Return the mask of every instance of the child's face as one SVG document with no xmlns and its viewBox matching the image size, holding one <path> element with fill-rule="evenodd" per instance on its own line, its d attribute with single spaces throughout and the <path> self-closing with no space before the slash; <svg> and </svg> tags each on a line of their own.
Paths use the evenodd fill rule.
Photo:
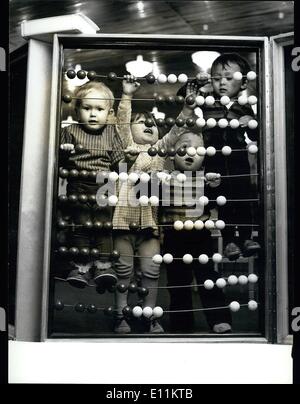
<svg viewBox="0 0 300 404">
<path fill-rule="evenodd" d="M 201 169 L 203 164 L 204 156 L 200 156 L 197 154 L 192 157 L 186 154 L 185 156 L 179 156 L 176 154 L 174 161 L 174 165 L 176 170 L 185 171 L 197 171 Z M 182 147 L 192 147 L 196 148 L 203 145 L 202 135 L 198 135 L 194 133 L 189 132 L 180 136 L 180 138 L 177 142 L 175 148 L 177 150 Z"/>
<path fill-rule="evenodd" d="M 211 73 L 212 77 L 212 84 L 214 91 L 217 95 L 221 97 L 226 95 L 230 98 L 234 98 L 238 95 L 240 91 L 244 90 L 247 86 L 246 81 L 242 80 L 237 80 L 233 79 L 233 73 L 241 71 L 239 66 L 235 63 L 229 63 L 223 67 L 220 63 L 215 67 Z"/>
<path fill-rule="evenodd" d="M 80 105 L 77 109 L 77 114 L 79 122 L 84 123 L 83 127 L 89 131 L 93 132 L 97 131 L 106 125 L 107 121 L 108 115 L 112 113 L 112 109 L 109 108 L 109 101 L 104 99 L 91 99 L 94 98 L 107 98 L 107 95 L 100 91 L 92 89 L 85 97 L 90 99 L 83 99 Z"/>
<path fill-rule="evenodd" d="M 136 117 L 131 124 L 131 131 L 133 139 L 135 143 L 143 145 L 146 144 L 151 144 L 151 145 L 155 144 L 158 140 L 158 129 L 156 126 L 148 127 L 145 126 L 145 115 L 141 114 L 136 116 Z"/>
</svg>

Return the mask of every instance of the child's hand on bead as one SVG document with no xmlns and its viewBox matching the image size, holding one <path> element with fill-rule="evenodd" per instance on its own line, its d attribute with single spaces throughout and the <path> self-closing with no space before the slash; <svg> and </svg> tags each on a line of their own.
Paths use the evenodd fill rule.
<svg viewBox="0 0 300 404">
<path fill-rule="evenodd" d="M 140 86 L 140 83 L 137 81 L 135 76 L 131 75 L 124 75 L 124 79 L 122 82 L 123 89 L 123 93 L 130 96 L 134 94 Z"/>
<path fill-rule="evenodd" d="M 248 126 L 248 122 L 253 119 L 253 117 L 249 115 L 245 115 L 243 116 L 239 119 L 239 123 L 242 128 L 244 128 Z"/>
<path fill-rule="evenodd" d="M 205 175 L 205 179 L 208 185 L 212 187 L 216 187 L 220 185 L 221 181 L 221 175 L 219 173 L 215 173 L 211 172 Z"/>
<path fill-rule="evenodd" d="M 64 143 L 66 144 L 61 144 L 60 147 L 61 150 L 68 151 L 71 153 L 75 153 L 75 148 L 73 144 L 69 143 Z"/>
<path fill-rule="evenodd" d="M 126 161 L 132 164 L 135 162 L 139 154 L 140 150 L 137 146 L 131 145 L 124 150 L 125 157 L 125 161 Z"/>
</svg>

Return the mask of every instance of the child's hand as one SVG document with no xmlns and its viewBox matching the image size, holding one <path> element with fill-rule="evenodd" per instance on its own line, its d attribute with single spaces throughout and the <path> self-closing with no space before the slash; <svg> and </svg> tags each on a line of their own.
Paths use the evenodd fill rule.
<svg viewBox="0 0 300 404">
<path fill-rule="evenodd" d="M 61 144 L 60 147 L 61 150 L 68 151 L 72 153 L 76 152 L 75 151 L 75 148 L 73 144 L 69 143 L 64 143 L 66 144 Z"/>
<path fill-rule="evenodd" d="M 211 78 L 209 74 L 204 72 L 200 73 L 198 73 L 196 77 L 198 83 L 198 87 L 203 87 L 207 84 L 208 84 Z"/>
<path fill-rule="evenodd" d="M 219 173 L 215 173 L 211 172 L 205 175 L 205 179 L 208 185 L 212 187 L 216 187 L 220 185 L 221 181 L 221 175 Z"/>
<path fill-rule="evenodd" d="M 200 92 L 200 88 L 198 84 L 194 82 L 189 82 L 187 83 L 186 92 L 186 96 L 193 95 L 195 96 L 200 95 L 201 91 Z"/>
<path fill-rule="evenodd" d="M 125 158 L 126 161 L 132 164 L 135 162 L 138 156 L 140 151 L 139 148 L 133 145 L 130 145 L 124 150 Z"/>
<path fill-rule="evenodd" d="M 239 120 L 240 125 L 243 129 L 244 128 L 248 126 L 248 122 L 253 119 L 253 117 L 249 115 L 246 115 L 242 116 Z"/>
<path fill-rule="evenodd" d="M 127 95 L 133 95 L 137 90 L 140 86 L 140 83 L 136 80 L 135 76 L 131 75 L 124 75 L 124 80 L 122 81 L 123 89 L 123 93 Z"/>
</svg>

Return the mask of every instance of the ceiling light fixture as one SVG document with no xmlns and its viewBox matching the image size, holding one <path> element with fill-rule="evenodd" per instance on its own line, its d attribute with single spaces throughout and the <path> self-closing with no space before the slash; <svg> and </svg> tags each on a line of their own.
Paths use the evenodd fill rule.
<svg viewBox="0 0 300 404">
<path fill-rule="evenodd" d="M 212 51 L 198 51 L 192 54 L 192 59 L 193 63 L 200 67 L 201 69 L 202 70 L 207 72 L 210 69 L 213 62 L 220 54 L 220 53 Z"/>
<path fill-rule="evenodd" d="M 138 55 L 136 60 L 127 62 L 125 66 L 126 66 L 126 70 L 131 74 L 137 77 L 144 77 L 148 74 L 152 72 L 153 67 L 152 63 L 143 60 L 143 56 L 142 55 Z"/>
</svg>

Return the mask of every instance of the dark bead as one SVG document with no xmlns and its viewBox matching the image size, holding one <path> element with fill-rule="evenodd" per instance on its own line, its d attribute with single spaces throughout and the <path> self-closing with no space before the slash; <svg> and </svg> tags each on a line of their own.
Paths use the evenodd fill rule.
<svg viewBox="0 0 300 404">
<path fill-rule="evenodd" d="M 121 293 L 125 293 L 127 291 L 127 287 L 126 285 L 121 283 L 122 284 L 118 284 L 117 286 L 117 290 Z"/>
<path fill-rule="evenodd" d="M 75 311 L 80 312 L 84 312 L 85 310 L 85 305 L 81 303 L 77 303 L 75 306 Z"/>
<path fill-rule="evenodd" d="M 163 127 L 165 124 L 165 120 L 161 118 L 158 118 L 156 121 L 156 125 L 159 127 Z"/>
<path fill-rule="evenodd" d="M 93 314 L 97 312 L 97 309 L 95 305 L 94 304 L 90 304 L 87 306 L 87 310 L 88 312 Z"/>
<path fill-rule="evenodd" d="M 62 301 L 58 300 L 57 299 L 54 305 L 55 309 L 59 311 L 62 311 L 64 308 L 64 303 Z"/>
<path fill-rule="evenodd" d="M 79 153 L 84 151 L 85 150 L 86 150 L 83 145 L 79 144 L 78 143 L 75 147 L 75 151 Z"/>
<path fill-rule="evenodd" d="M 86 170 L 81 170 L 79 173 L 80 177 L 83 178 L 87 178 L 89 176 L 89 172 Z"/>
<path fill-rule="evenodd" d="M 78 200 L 78 199 L 77 195 L 73 194 L 72 194 L 68 196 L 68 200 L 71 202 L 77 202 Z"/>
<path fill-rule="evenodd" d="M 173 96 L 170 96 L 166 97 L 166 99 L 167 103 L 172 105 L 175 104 L 175 97 Z"/>
<path fill-rule="evenodd" d="M 158 149 L 158 154 L 160 157 L 164 157 L 167 156 L 167 150 L 163 148 L 159 148 L 161 149 Z"/>
<path fill-rule="evenodd" d="M 93 227 L 93 223 L 90 221 L 86 221 L 84 225 L 86 228 L 91 229 Z"/>
<path fill-rule="evenodd" d="M 104 309 L 104 314 L 109 316 L 113 315 L 114 311 L 112 306 L 108 307 Z"/>
<path fill-rule="evenodd" d="M 93 195 L 88 195 L 88 199 L 90 202 L 95 203 L 96 201 L 96 195 L 95 195 L 91 194 Z"/>
<path fill-rule="evenodd" d="M 113 227 L 111 222 L 105 222 L 104 225 L 104 229 L 107 230 L 111 230 L 112 228 Z"/>
<path fill-rule="evenodd" d="M 111 260 L 118 260 L 120 257 L 120 253 L 118 251 L 114 250 L 113 250 L 110 255 Z"/>
<path fill-rule="evenodd" d="M 112 81 L 116 80 L 117 76 L 116 73 L 112 72 L 110 72 L 107 77 L 108 77 L 108 79 Z"/>
<path fill-rule="evenodd" d="M 72 177 L 78 177 L 79 175 L 79 171 L 75 169 L 71 169 L 73 170 L 70 170 L 69 175 Z"/>
<path fill-rule="evenodd" d="M 148 295 L 149 294 L 149 290 L 144 287 L 138 287 L 138 294 L 140 297 L 144 297 Z"/>
<path fill-rule="evenodd" d="M 150 127 L 152 127 L 154 124 L 153 120 L 151 118 L 147 118 L 145 121 L 145 126 Z"/>
<path fill-rule="evenodd" d="M 139 228 L 139 225 L 137 223 L 133 222 L 132 221 L 129 225 L 130 230 L 135 231 Z"/>
<path fill-rule="evenodd" d="M 193 105 L 195 102 L 195 97 L 194 95 L 191 95 L 187 96 L 185 100 L 186 102 L 186 104 L 191 105 Z"/>
<path fill-rule="evenodd" d="M 176 125 L 179 127 L 180 127 L 184 126 L 185 122 L 184 119 L 180 118 L 177 118 L 175 121 Z"/>
<path fill-rule="evenodd" d="M 79 249 L 76 247 L 72 247 L 69 249 L 69 253 L 73 255 L 78 255 L 79 253 Z"/>
<path fill-rule="evenodd" d="M 68 199 L 67 195 L 60 195 L 59 194 L 58 199 L 60 203 L 64 203 L 68 201 Z"/>
<path fill-rule="evenodd" d="M 58 223 L 58 227 L 61 228 L 65 228 L 69 225 L 68 224 L 67 222 L 63 220 L 59 220 Z"/>
<path fill-rule="evenodd" d="M 158 104 L 162 104 L 165 100 L 165 98 L 161 95 L 157 95 L 155 98 L 155 102 Z"/>
<path fill-rule="evenodd" d="M 189 127 L 193 127 L 195 124 L 195 120 L 192 118 L 188 118 L 186 121 L 186 125 Z"/>
<path fill-rule="evenodd" d="M 186 155 L 186 148 L 184 147 L 179 148 L 176 152 L 177 154 L 177 155 L 182 157 Z"/>
<path fill-rule="evenodd" d="M 137 292 L 138 288 L 136 283 L 130 283 L 128 287 L 128 291 L 131 293 L 133 293 Z"/>
<path fill-rule="evenodd" d="M 103 227 L 103 223 L 99 221 L 95 221 L 94 224 L 94 228 L 97 229 L 102 229 Z"/>
<path fill-rule="evenodd" d="M 92 248 L 94 249 L 90 249 L 92 250 L 90 251 L 92 256 L 97 257 L 98 257 L 100 253 L 99 249 L 95 248 Z"/>
<path fill-rule="evenodd" d="M 93 171 L 95 170 L 89 172 L 89 176 L 92 178 L 95 178 L 96 180 L 97 175 L 97 171 Z"/>
<path fill-rule="evenodd" d="M 114 284 L 112 285 L 110 285 L 107 289 L 108 292 L 113 293 L 116 291 L 116 285 Z"/>
<path fill-rule="evenodd" d="M 59 172 L 59 176 L 62 178 L 67 178 L 69 174 L 69 171 L 66 169 L 60 168 Z"/>
<path fill-rule="evenodd" d="M 150 147 L 148 150 L 148 152 L 149 156 L 153 157 L 157 155 L 157 149 L 154 147 Z"/>
<path fill-rule="evenodd" d="M 66 74 L 69 79 L 74 79 L 76 76 L 76 71 L 71 69 L 72 70 L 68 70 Z"/>
<path fill-rule="evenodd" d="M 166 119 L 166 123 L 168 127 L 172 127 L 175 123 L 175 120 L 172 118 L 170 117 Z"/>
<path fill-rule="evenodd" d="M 95 71 L 89 71 L 87 74 L 87 78 L 90 80 L 94 80 L 96 78 L 97 74 Z"/>
<path fill-rule="evenodd" d="M 80 79 L 84 79 L 86 76 L 86 72 L 83 70 L 79 70 L 77 73 L 77 77 Z"/>
<path fill-rule="evenodd" d="M 58 250 L 60 254 L 65 255 L 68 253 L 68 248 L 64 246 L 60 246 Z"/>
<path fill-rule="evenodd" d="M 65 103 L 70 103 L 72 100 L 72 96 L 69 94 L 64 94 L 62 98 Z"/>
<path fill-rule="evenodd" d="M 88 196 L 84 194 L 80 194 L 78 197 L 78 199 L 79 201 L 84 203 L 88 201 Z"/>
<path fill-rule="evenodd" d="M 146 80 L 149 84 L 153 84 L 156 80 L 154 75 L 150 73 L 151 74 L 149 74 L 146 76 Z"/>
<path fill-rule="evenodd" d="M 175 156 L 176 155 L 176 151 L 175 148 L 171 147 L 167 150 L 167 155 L 171 157 Z"/>
<path fill-rule="evenodd" d="M 131 316 L 132 310 L 129 306 L 125 306 L 122 311 L 123 315 L 127 317 Z"/>
<path fill-rule="evenodd" d="M 90 254 L 90 252 L 89 248 L 84 247 L 80 249 L 80 252 L 81 254 L 86 256 Z"/>
<path fill-rule="evenodd" d="M 182 96 L 176 96 L 175 99 L 176 103 L 180 105 L 184 103 L 184 97 Z"/>
</svg>

